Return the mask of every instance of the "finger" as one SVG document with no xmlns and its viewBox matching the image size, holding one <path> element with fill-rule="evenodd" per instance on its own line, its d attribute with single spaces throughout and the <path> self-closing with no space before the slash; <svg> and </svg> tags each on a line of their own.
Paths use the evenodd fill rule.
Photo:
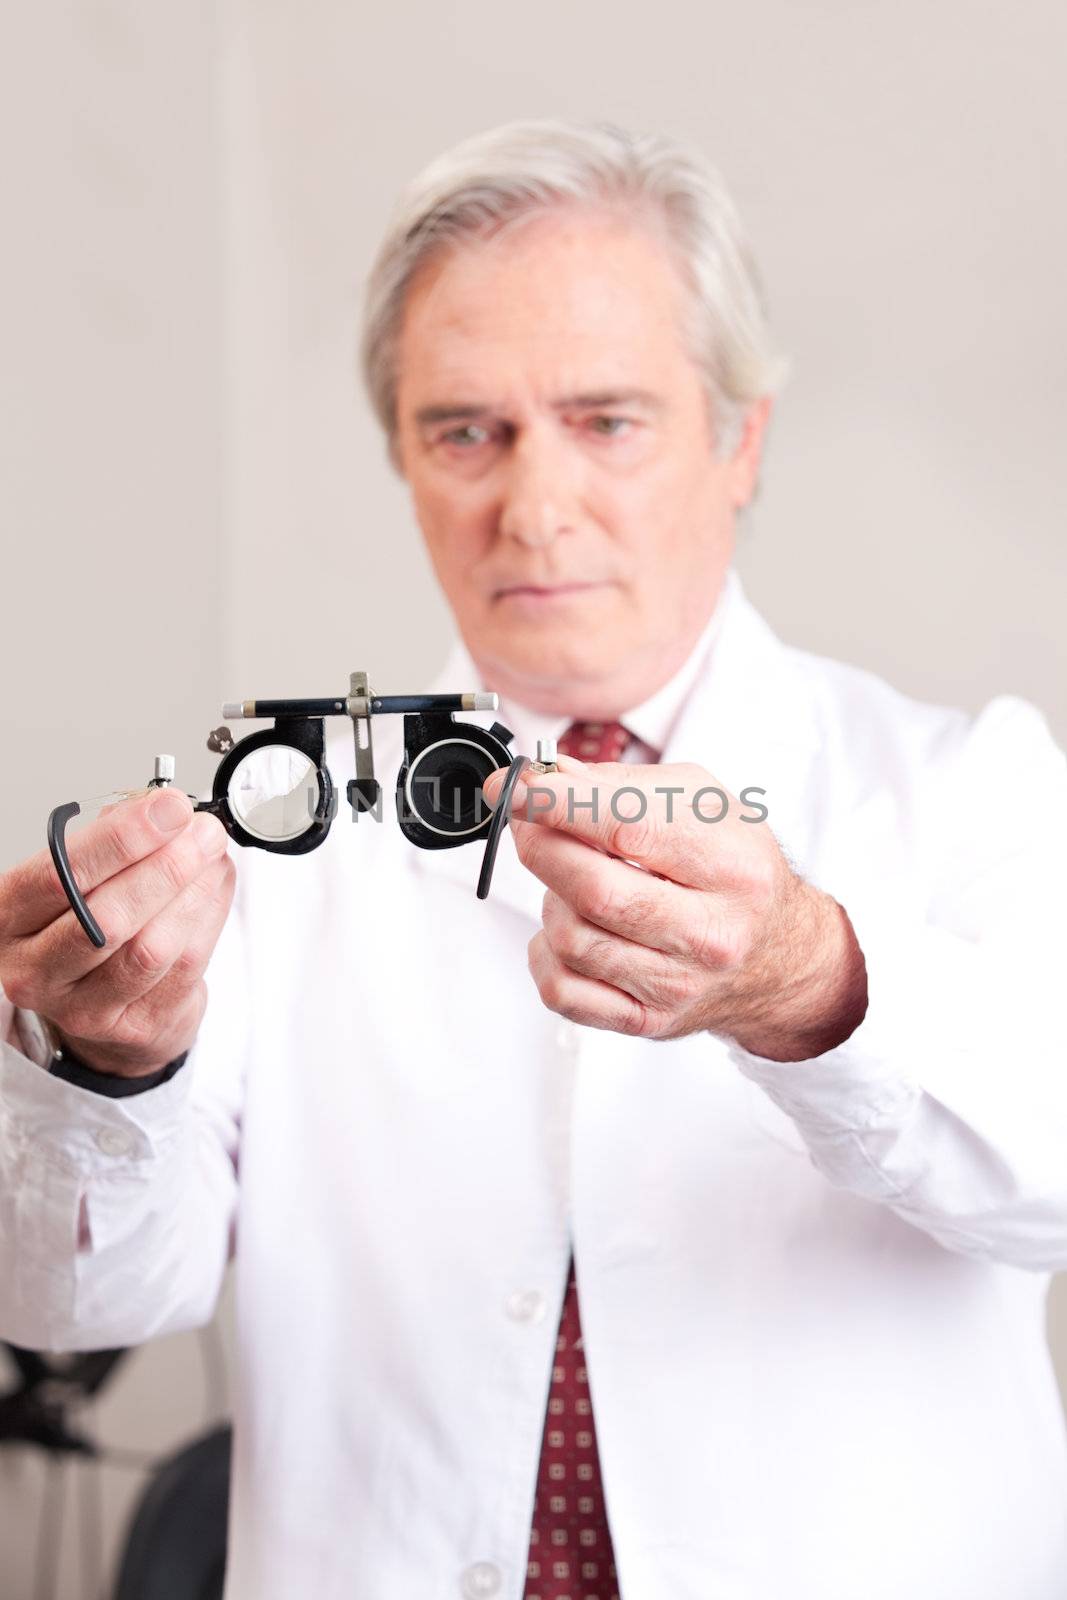
<svg viewBox="0 0 1067 1600">
<path fill-rule="evenodd" d="M 73 986 L 65 1000 L 64 1015 L 55 1020 L 85 1038 L 93 1031 L 107 1031 L 125 1008 L 166 983 L 169 995 L 193 984 L 203 975 L 232 902 L 236 871 L 230 856 L 224 855 L 206 868 L 188 887 L 113 954 L 111 958 Z"/>
<path fill-rule="evenodd" d="M 194 960 L 200 970 L 197 976 L 193 970 L 185 970 L 185 957 L 181 957 L 155 986 L 126 1007 L 116 1024 L 116 1038 L 136 1049 L 148 1049 L 166 1056 L 175 1053 L 170 1050 L 159 1051 L 158 1043 L 161 1038 L 191 1038 L 195 1036 L 207 999 L 207 987 L 203 976 L 212 952 L 201 948 Z"/>
<path fill-rule="evenodd" d="M 21 969 L 52 976 L 53 989 L 61 992 L 112 957 L 115 951 L 191 884 L 211 861 L 223 853 L 228 838 L 217 818 L 202 812 L 166 846 L 109 879 L 86 899 L 106 938 L 105 946 L 98 950 L 90 943 L 71 909 L 29 940 L 17 955 Z"/>
<path fill-rule="evenodd" d="M 646 1035 L 654 1031 L 658 1020 L 653 1013 L 632 996 L 608 984 L 573 973 L 558 960 L 542 929 L 530 942 L 528 949 L 528 964 L 543 1003 L 551 1010 L 576 1023 L 631 1035 Z"/>
<path fill-rule="evenodd" d="M 516 820 L 513 825 L 516 849 L 526 867 L 585 920 L 606 931 L 669 955 L 699 960 L 707 934 L 709 911 L 706 893 L 675 883 L 618 858 L 613 858 L 568 835 Z"/>
<path fill-rule="evenodd" d="M 532 775 L 518 783 L 512 802 L 512 819 L 581 839 L 599 849 L 658 872 L 678 883 L 701 888 L 714 887 L 717 879 L 715 820 L 726 821 L 739 803 L 703 769 L 687 764 L 660 765 L 588 764 L 569 762 L 567 771 Z"/>
<path fill-rule="evenodd" d="M 100 885 L 160 849 L 188 826 L 193 815 L 192 801 L 181 791 L 167 786 L 110 807 L 100 817 L 70 836 L 66 849 L 74 878 L 84 897 Z M 40 931 L 70 909 L 48 848 L 6 873 L 0 915 L 0 937 L 19 937 Z"/>
<path fill-rule="evenodd" d="M 699 975 L 691 964 L 606 931 L 576 915 L 560 897 L 550 891 L 546 894 L 542 915 L 545 935 L 552 950 L 562 965 L 571 972 L 609 984 L 655 1010 L 673 1015 L 681 1008 L 688 1006 L 696 996 Z"/>
</svg>

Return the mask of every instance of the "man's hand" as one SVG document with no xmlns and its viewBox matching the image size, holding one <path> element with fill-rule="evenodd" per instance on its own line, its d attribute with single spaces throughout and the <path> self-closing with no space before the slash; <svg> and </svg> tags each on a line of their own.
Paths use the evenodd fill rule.
<svg viewBox="0 0 1067 1600">
<path fill-rule="evenodd" d="M 751 820 L 755 814 L 696 765 L 587 764 L 560 756 L 558 774 L 531 773 L 517 784 L 510 819 L 519 856 L 544 884 L 543 927 L 529 945 L 529 967 L 546 1006 L 578 1023 L 664 1041 L 704 1030 L 732 1038 L 754 1054 L 783 1061 L 808 1059 L 844 1042 L 864 1017 L 867 1001 L 865 962 L 847 914 L 835 900 L 800 879 L 786 860 L 766 820 Z M 483 788 L 492 805 L 503 781 L 501 770 Z"/>
<path fill-rule="evenodd" d="M 98 1070 L 132 1077 L 151 1073 L 183 1052 L 194 1040 L 207 999 L 203 974 L 232 902 L 235 874 L 222 824 L 206 813 L 194 814 L 189 799 L 179 791 L 165 788 L 112 807 L 69 840 L 70 868 L 107 940 L 104 949 L 95 949 L 74 917 L 47 850 L 0 876 L 0 983 L 11 1002 L 47 1018 L 79 1057 Z"/>
</svg>

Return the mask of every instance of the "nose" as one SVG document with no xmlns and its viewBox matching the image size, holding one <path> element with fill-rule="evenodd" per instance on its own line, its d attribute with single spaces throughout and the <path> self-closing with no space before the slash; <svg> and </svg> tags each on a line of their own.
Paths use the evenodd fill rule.
<svg viewBox="0 0 1067 1600">
<path fill-rule="evenodd" d="M 532 549 L 550 546 L 559 535 L 574 531 L 578 514 L 577 488 L 573 465 L 563 444 L 553 439 L 550 430 L 523 432 L 512 446 L 502 493 L 499 521 L 500 534 Z"/>
</svg>

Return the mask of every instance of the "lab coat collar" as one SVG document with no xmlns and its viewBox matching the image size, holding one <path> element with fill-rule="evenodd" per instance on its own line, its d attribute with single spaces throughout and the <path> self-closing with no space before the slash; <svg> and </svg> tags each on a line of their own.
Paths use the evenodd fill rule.
<svg viewBox="0 0 1067 1600">
<path fill-rule="evenodd" d="M 798 656 L 782 643 L 748 600 L 737 572 L 731 569 L 713 620 L 715 627 L 704 632 L 693 653 L 703 655 L 663 749 L 662 762 L 695 762 L 735 796 L 750 786 L 764 790 L 769 824 L 799 869 L 806 853 L 805 789 L 818 740 L 813 700 Z M 539 923 L 544 887 L 521 863 L 508 839 L 501 842 L 490 895 Z M 474 896 L 484 843 L 438 851 L 412 850 L 407 858 L 415 871 L 449 878 Z M 466 692 L 484 686 L 465 644 L 456 639 L 432 692 Z M 459 713 L 456 717 L 489 728 L 499 713 Z M 560 719 L 546 718 L 542 733 L 553 734 Z M 514 748 L 533 753 L 517 739 Z"/>
</svg>

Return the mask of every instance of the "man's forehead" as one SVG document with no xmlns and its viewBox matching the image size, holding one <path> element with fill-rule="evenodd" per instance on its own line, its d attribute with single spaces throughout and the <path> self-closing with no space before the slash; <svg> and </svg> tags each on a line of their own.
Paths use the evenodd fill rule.
<svg viewBox="0 0 1067 1600">
<path fill-rule="evenodd" d="M 635 228 L 620 233 L 591 227 L 572 240 L 546 228 L 501 246 L 476 241 L 456 247 L 440 258 L 428 261 L 412 280 L 405 295 L 400 340 L 417 345 L 420 352 L 447 359 L 456 340 L 479 342 L 490 357 L 522 341 L 533 349 L 563 339 L 577 350 L 654 339 L 676 322 L 683 287 L 676 263 L 661 241 Z"/>
<path fill-rule="evenodd" d="M 497 309 L 492 318 L 443 326 L 428 315 L 406 328 L 397 353 L 397 378 L 404 409 L 424 414 L 430 409 L 479 407 L 496 410 L 530 403 L 560 409 L 626 404 L 654 412 L 683 380 L 679 368 L 691 364 L 682 339 L 680 319 L 647 319 L 642 329 L 621 320 L 581 326 L 546 313 L 543 319 L 531 315 L 528 305 L 511 315 L 507 307 Z"/>
<path fill-rule="evenodd" d="M 502 245 L 463 244 L 417 277 L 409 289 L 397 354 L 398 397 L 402 411 L 422 423 L 521 408 L 629 404 L 653 410 L 680 385 L 679 361 L 689 364 L 679 313 L 679 278 L 661 240 L 643 230 L 588 226 L 567 231 L 547 227 L 525 230 Z"/>
</svg>

